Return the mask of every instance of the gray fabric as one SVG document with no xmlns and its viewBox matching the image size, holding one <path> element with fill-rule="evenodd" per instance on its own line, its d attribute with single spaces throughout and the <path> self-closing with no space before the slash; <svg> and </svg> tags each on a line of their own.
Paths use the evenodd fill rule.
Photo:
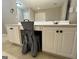
<svg viewBox="0 0 79 59">
<path fill-rule="evenodd" d="M 24 29 L 24 39 L 22 40 L 27 41 L 28 41 L 23 44 L 24 46 L 23 46 L 23 49 L 25 49 L 22 51 L 27 52 L 28 49 L 29 49 L 28 47 L 30 47 L 31 52 L 32 56 L 36 56 L 37 55 L 37 50 L 38 48 L 37 48 L 37 42 L 34 35 L 34 28 L 33 27 L 34 26 L 34 22 L 21 22 L 22 25 Z M 26 35 L 27 39 L 25 38 Z M 27 45 L 29 46 L 27 47 Z M 27 48 L 26 47 L 27 47 Z M 25 50 L 25 51 L 24 50 Z"/>
<path fill-rule="evenodd" d="M 22 26 L 23 26 L 24 30 L 32 31 L 33 33 L 34 29 L 34 22 L 28 21 L 30 22 L 21 22 Z"/>
</svg>

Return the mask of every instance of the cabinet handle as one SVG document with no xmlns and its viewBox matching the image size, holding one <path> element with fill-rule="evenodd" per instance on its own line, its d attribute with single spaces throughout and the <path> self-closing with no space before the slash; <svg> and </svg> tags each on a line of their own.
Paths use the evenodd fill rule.
<svg viewBox="0 0 79 59">
<path fill-rule="evenodd" d="M 60 34 L 61 33 L 64 31 L 60 30 Z"/>
<path fill-rule="evenodd" d="M 56 33 L 60 32 L 58 31 L 57 29 Z"/>
<path fill-rule="evenodd" d="M 10 30 L 13 30 L 13 28 L 10 28 Z"/>
</svg>

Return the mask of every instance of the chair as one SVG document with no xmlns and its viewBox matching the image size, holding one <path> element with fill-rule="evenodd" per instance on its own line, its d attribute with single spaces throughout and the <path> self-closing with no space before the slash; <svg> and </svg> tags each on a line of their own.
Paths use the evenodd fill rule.
<svg viewBox="0 0 79 59">
<path fill-rule="evenodd" d="M 37 54 L 38 49 L 37 46 L 38 48 L 37 44 L 37 40 L 35 39 L 34 30 L 34 22 L 28 21 L 30 22 L 21 22 L 22 25 L 24 29 L 23 33 L 24 31 L 23 37 L 25 38 L 23 40 L 22 53 L 25 54 L 30 50 L 31 50 L 31 53 L 34 58 Z"/>
</svg>

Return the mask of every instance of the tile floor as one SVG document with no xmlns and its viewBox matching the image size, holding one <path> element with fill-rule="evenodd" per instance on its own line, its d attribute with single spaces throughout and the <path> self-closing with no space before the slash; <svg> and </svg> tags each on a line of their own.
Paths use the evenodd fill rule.
<svg viewBox="0 0 79 59">
<path fill-rule="evenodd" d="M 8 59 L 68 59 L 70 58 L 61 57 L 53 55 L 47 53 L 39 52 L 37 56 L 37 57 L 34 58 L 32 57 L 30 51 L 28 54 L 24 55 L 21 53 L 21 46 L 16 45 L 11 43 L 7 40 L 6 41 L 6 37 L 3 37 L 2 50 L 3 50 L 2 53 L 3 56 L 8 56 Z"/>
</svg>

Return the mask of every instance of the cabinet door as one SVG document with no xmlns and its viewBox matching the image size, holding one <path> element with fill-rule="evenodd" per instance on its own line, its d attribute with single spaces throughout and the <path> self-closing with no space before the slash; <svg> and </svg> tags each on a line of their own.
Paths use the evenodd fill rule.
<svg viewBox="0 0 79 59">
<path fill-rule="evenodd" d="M 62 40 L 61 44 L 62 42 L 61 47 L 59 53 L 63 55 L 64 56 L 71 57 L 72 53 L 73 46 L 74 42 L 74 38 L 75 28 L 62 28 L 61 31 L 62 29 L 63 33 L 60 33 L 61 40 L 60 38 L 61 42 Z"/>
<path fill-rule="evenodd" d="M 69 28 L 62 27 L 58 28 L 60 27 L 43 27 L 42 36 L 42 47 L 43 51 L 50 52 L 48 53 L 53 53 L 57 54 L 68 57 L 72 57 L 72 53 L 74 41 L 74 37 L 75 33 L 74 35 L 75 31 L 75 28 L 72 27 L 72 28 L 67 27 Z"/>
<path fill-rule="evenodd" d="M 45 51 L 51 53 L 56 53 L 56 46 L 55 45 L 57 44 L 57 40 L 56 42 L 55 39 L 56 35 L 55 37 L 56 29 L 57 28 L 47 27 L 43 27 L 43 29 L 42 36 L 43 34 L 42 39 L 42 47 L 43 51 Z"/>
<path fill-rule="evenodd" d="M 64 34 L 60 33 L 60 28 L 58 28 L 59 30 L 58 29 L 59 33 L 56 33 L 55 40 L 56 43 L 55 44 L 57 54 L 60 54 L 62 50 L 61 47 L 62 49 L 62 39 L 63 35 Z"/>
<path fill-rule="evenodd" d="M 7 29 L 8 36 L 8 40 L 13 43 L 20 44 L 20 36 L 19 32 L 20 34 L 18 27 L 19 26 L 8 26 Z"/>
</svg>

